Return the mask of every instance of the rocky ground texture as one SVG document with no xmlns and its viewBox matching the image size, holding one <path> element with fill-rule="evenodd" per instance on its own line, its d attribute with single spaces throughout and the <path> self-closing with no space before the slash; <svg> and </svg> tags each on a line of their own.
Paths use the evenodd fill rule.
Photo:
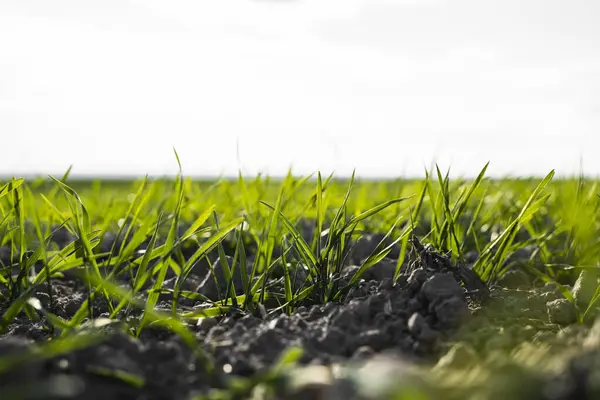
<svg viewBox="0 0 600 400">
<path fill-rule="evenodd" d="M 535 287 L 527 274 L 514 272 L 489 290 L 467 266 L 455 266 L 449 258 L 415 242 L 413 257 L 396 283 L 392 281 L 396 259 L 385 259 L 368 271 L 343 302 L 300 306 L 290 316 L 278 311 L 262 315 L 240 314 L 203 319 L 189 327 L 201 345 L 203 357 L 198 357 L 179 337 L 164 329 L 149 327 L 137 339 L 128 334 L 126 320 L 107 320 L 108 307 L 99 300 L 94 303 L 94 314 L 100 317 L 95 327 L 81 328 L 103 333 L 95 336 L 94 343 L 74 352 L 41 358 L 32 353 L 32 343 L 44 344 L 51 335 L 43 318 L 34 322 L 25 315 L 18 316 L 0 339 L 0 360 L 27 354 L 29 358 L 18 368 L 4 371 L 0 361 L 0 392 L 3 398 L 104 399 L 183 399 L 210 394 L 216 387 L 231 391 L 238 377 L 251 379 L 267 372 L 288 348 L 301 348 L 298 367 L 284 372 L 271 395 L 282 399 L 318 398 L 322 399 L 383 398 L 404 387 L 432 398 L 465 398 L 459 388 L 469 383 L 487 398 L 504 398 L 573 399 L 590 399 L 599 393 L 597 376 L 600 372 L 600 324 L 590 327 L 575 325 L 573 306 L 551 285 Z M 86 287 L 74 277 L 68 276 L 53 282 L 52 300 L 43 286 L 33 295 L 43 306 L 64 318 L 71 318 L 86 298 Z M 215 298 L 215 279 L 206 279 L 206 269 L 191 276 L 186 288 Z M 528 360 L 546 361 L 544 368 L 527 368 L 517 361 L 526 354 Z M 490 376 L 509 380 L 519 376 L 521 384 L 491 384 Z M 200 302 L 182 301 L 180 306 L 189 309 L 201 306 Z M 347 265 L 343 271 L 348 280 L 357 266 Z M 170 308 L 169 296 L 161 298 L 159 307 Z M 436 376 L 448 384 L 442 393 L 440 389 Z M 419 373 L 434 365 L 433 375 Z M 256 387 L 252 395 L 261 398 L 260 387 Z M 217 259 L 212 266 L 218 272 L 220 263 Z M 363 258 L 360 247 L 353 256 Z M 9 304 L 0 306 L 1 315 Z M 172 279 L 165 282 L 165 288 L 172 284 Z"/>
</svg>

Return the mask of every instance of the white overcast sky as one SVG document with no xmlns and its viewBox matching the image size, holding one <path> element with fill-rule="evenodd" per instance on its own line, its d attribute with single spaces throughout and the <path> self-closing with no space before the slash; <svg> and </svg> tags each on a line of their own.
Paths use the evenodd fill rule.
<svg viewBox="0 0 600 400">
<path fill-rule="evenodd" d="M 338 175 L 349 174 L 354 167 L 363 176 L 423 175 L 423 168 L 433 160 L 461 175 L 472 175 L 489 159 L 491 175 L 544 174 L 554 168 L 561 174 L 577 173 L 582 158 L 585 173 L 600 174 L 600 2 L 596 0 L 243 0 L 0 0 L 0 175 L 59 174 L 74 163 L 74 173 L 90 175 L 132 175 L 176 173 L 172 146 L 178 149 L 186 175 L 236 174 L 240 166 L 245 173 L 284 174 L 291 165 L 295 173 L 335 170 Z"/>
</svg>

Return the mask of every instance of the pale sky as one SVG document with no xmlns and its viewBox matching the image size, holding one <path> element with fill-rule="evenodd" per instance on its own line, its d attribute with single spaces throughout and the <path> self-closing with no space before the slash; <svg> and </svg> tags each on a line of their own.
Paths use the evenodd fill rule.
<svg viewBox="0 0 600 400">
<path fill-rule="evenodd" d="M 290 165 L 297 174 L 334 171 L 341 177 L 356 168 L 359 176 L 423 176 L 423 169 L 436 159 L 444 169 L 450 166 L 455 174 L 474 175 L 489 159 L 491 175 L 542 175 L 554 168 L 560 174 L 577 173 L 582 158 L 585 173 L 600 175 L 600 2 L 594 0 L 199 0 L 0 0 L 0 175 L 61 174 L 72 164 L 78 175 L 115 175 L 172 174 L 178 169 L 171 147 L 178 149 L 186 175 L 210 175 L 264 172 L 275 176 L 285 173 Z"/>
</svg>

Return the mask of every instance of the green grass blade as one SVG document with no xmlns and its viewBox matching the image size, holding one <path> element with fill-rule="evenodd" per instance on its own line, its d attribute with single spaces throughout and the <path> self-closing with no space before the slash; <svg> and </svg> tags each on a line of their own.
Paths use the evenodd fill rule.
<svg viewBox="0 0 600 400">
<path fill-rule="evenodd" d="M 171 256 L 171 252 L 174 246 L 182 207 L 184 198 L 184 184 L 180 175 L 176 181 L 177 185 L 177 203 L 167 238 L 164 247 L 164 252 L 156 267 L 159 270 L 153 286 L 153 291 L 149 294 L 144 312 L 142 316 L 139 328 L 137 332 L 138 337 L 149 321 L 148 316 L 155 307 L 159 296 L 159 292 L 162 288 L 169 265 L 166 258 Z"/>
<path fill-rule="evenodd" d="M 342 230 L 345 232 L 348 232 L 356 228 L 359 222 L 360 222 L 378 213 L 394 204 L 400 203 L 405 201 L 409 199 L 414 196 L 410 196 L 397 199 L 390 200 L 371 208 L 352 218 L 349 222 L 345 224 Z"/>
<path fill-rule="evenodd" d="M 0 187 L 0 198 L 1 198 L 11 193 L 15 190 L 19 188 L 24 182 L 24 178 L 14 179 L 14 177 L 11 181 L 5 184 Z"/>
</svg>

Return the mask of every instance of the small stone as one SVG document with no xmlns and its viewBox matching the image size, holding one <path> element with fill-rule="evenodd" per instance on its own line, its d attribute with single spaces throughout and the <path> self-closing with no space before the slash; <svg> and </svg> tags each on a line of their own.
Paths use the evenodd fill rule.
<svg viewBox="0 0 600 400">
<path fill-rule="evenodd" d="M 368 359 L 374 355 L 376 354 L 372 347 L 366 346 L 359 346 L 354 352 L 351 358 L 355 361 L 363 361 Z"/>
<path fill-rule="evenodd" d="M 385 333 L 378 329 L 372 329 L 360 333 L 357 337 L 356 342 L 360 347 L 367 346 L 377 351 L 383 350 L 389 341 Z"/>
<path fill-rule="evenodd" d="M 197 329 L 202 332 L 207 333 L 210 329 L 218 324 L 218 322 L 216 318 L 210 317 L 206 317 L 204 318 L 199 318 L 197 322 Z"/>
<path fill-rule="evenodd" d="M 412 336 L 421 342 L 428 343 L 432 343 L 436 341 L 439 336 L 438 332 L 434 331 L 427 323 L 425 319 L 422 315 L 418 313 L 414 313 L 409 319 L 407 325 L 408 325 L 408 329 Z"/>
<path fill-rule="evenodd" d="M 333 352 L 336 350 L 339 352 L 343 352 L 347 342 L 346 343 L 347 336 L 344 331 L 341 330 L 334 327 L 330 327 L 320 339 L 319 341 L 322 347 L 326 349 Z"/>
<path fill-rule="evenodd" d="M 409 332 L 415 336 L 419 334 L 422 328 L 426 324 L 425 320 L 421 314 L 415 312 L 412 315 L 409 319 L 407 323 Z"/>
<path fill-rule="evenodd" d="M 579 276 L 573 287 L 572 294 L 577 304 L 581 309 L 585 309 L 588 307 L 594 296 L 599 283 L 600 276 L 598 271 L 594 270 L 583 270 Z"/>
<path fill-rule="evenodd" d="M 428 275 L 426 271 L 422 268 L 418 268 L 413 271 L 410 275 L 407 282 L 408 286 L 409 289 L 417 291 L 427 279 Z"/>
<path fill-rule="evenodd" d="M 545 292 L 555 292 L 558 294 L 560 294 L 557 283 L 553 282 L 546 282 L 543 288 Z"/>
<path fill-rule="evenodd" d="M 47 292 L 39 292 L 35 294 L 35 298 L 37 298 L 40 302 L 42 307 L 48 310 L 52 309 L 51 308 L 51 304 L 50 297 Z"/>
<path fill-rule="evenodd" d="M 527 326 L 519 327 L 516 332 L 516 336 L 521 340 L 524 341 L 528 341 L 532 339 L 533 337 L 537 332 L 536 328 L 534 326 L 530 325 L 525 325 Z"/>
<path fill-rule="evenodd" d="M 577 322 L 577 319 L 575 307 L 571 302 L 566 299 L 557 299 L 546 304 L 547 311 L 549 318 L 550 322 L 555 323 L 561 325 L 569 325 Z"/>
<path fill-rule="evenodd" d="M 422 284 L 421 293 L 426 300 L 432 303 L 444 299 L 455 297 L 464 298 L 464 290 L 451 274 L 435 274 L 424 283 Z"/>
<path fill-rule="evenodd" d="M 474 349 L 469 345 L 465 343 L 457 343 L 437 362 L 436 368 L 464 368 L 472 366 L 478 361 L 478 357 Z"/>
<path fill-rule="evenodd" d="M 419 311 L 422 307 L 422 305 L 420 301 L 416 298 L 410 298 L 408 302 L 406 311 L 410 313 L 410 312 L 414 312 Z"/>
<path fill-rule="evenodd" d="M 439 302 L 431 304 L 430 309 L 435 315 L 437 320 L 436 327 L 443 329 L 453 329 L 458 328 L 468 317 L 470 313 L 465 298 L 453 297 L 451 298 L 445 299 Z"/>
<path fill-rule="evenodd" d="M 337 328 L 346 330 L 351 327 L 355 324 L 355 317 L 352 312 L 348 309 L 341 309 L 337 313 L 331 320 L 331 324 Z"/>
<path fill-rule="evenodd" d="M 585 340 L 584 341 L 584 346 L 590 348 L 600 348 L 600 318 L 596 318 L 596 319 Z"/>
<path fill-rule="evenodd" d="M 553 291 L 548 291 L 550 292 L 544 292 L 539 295 L 540 300 L 543 301 L 545 302 L 543 303 L 547 303 L 560 298 L 562 297 L 562 295 Z"/>
</svg>

